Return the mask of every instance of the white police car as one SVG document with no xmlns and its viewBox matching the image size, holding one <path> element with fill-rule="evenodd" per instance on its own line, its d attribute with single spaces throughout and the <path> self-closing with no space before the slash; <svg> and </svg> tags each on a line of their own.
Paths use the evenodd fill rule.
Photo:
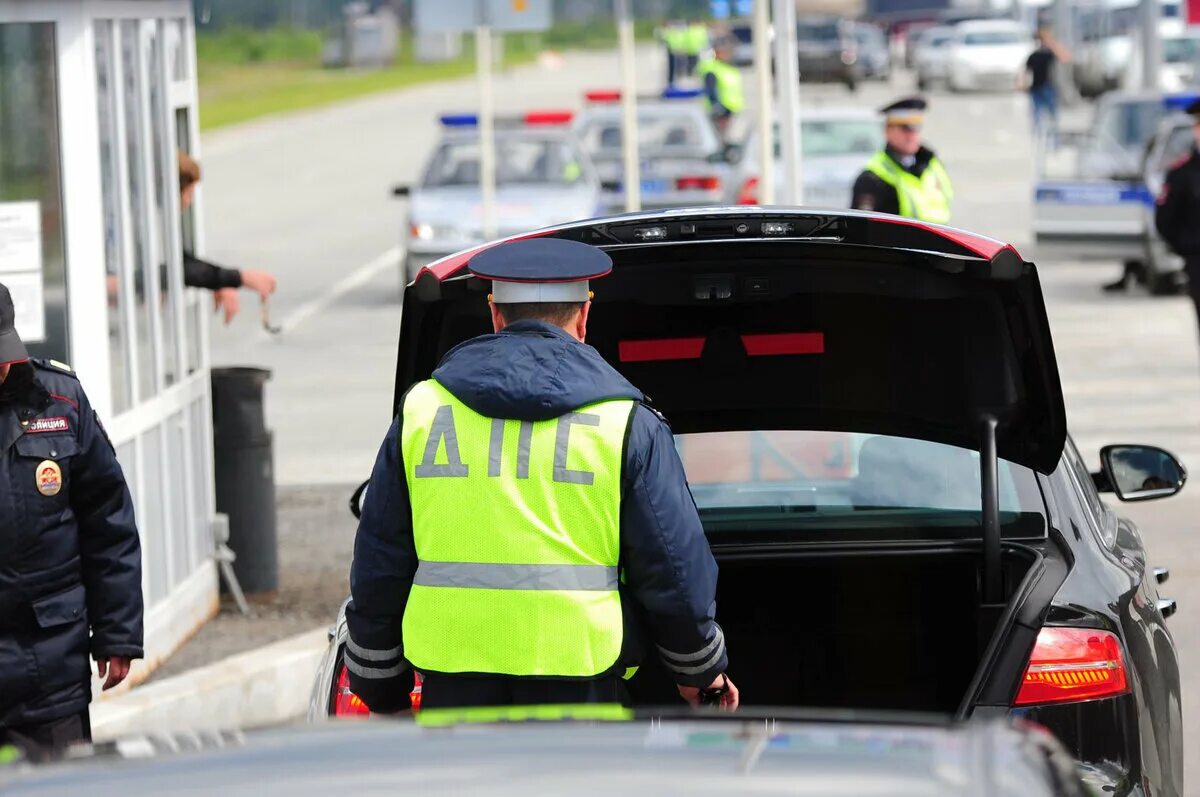
<svg viewBox="0 0 1200 797">
<path fill-rule="evenodd" d="M 594 215 L 600 210 L 600 182 L 593 164 L 567 127 L 573 117 L 571 111 L 533 111 L 517 116 L 496 118 L 496 234 L 501 237 Z M 444 133 L 430 156 L 417 186 L 397 186 L 392 193 L 410 198 L 404 237 L 405 249 L 402 278 L 405 285 L 413 279 L 423 265 L 485 240 L 480 183 L 480 148 L 478 118 L 472 114 L 446 114 L 439 117 Z"/>
</svg>

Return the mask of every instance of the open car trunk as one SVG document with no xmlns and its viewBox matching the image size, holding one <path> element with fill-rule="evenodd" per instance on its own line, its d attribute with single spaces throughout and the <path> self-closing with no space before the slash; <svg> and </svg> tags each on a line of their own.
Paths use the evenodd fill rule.
<svg viewBox="0 0 1200 797">
<path fill-rule="evenodd" d="M 749 556 L 719 551 L 718 619 L 724 631 L 730 658 L 729 672 L 739 688 L 744 706 L 880 709 L 955 714 L 961 709 L 975 674 L 985 665 L 984 650 L 1004 613 L 982 607 L 980 552 L 946 547 L 907 552 L 825 550 L 820 555 L 800 553 Z M 637 705 L 668 705 L 676 698 L 674 684 L 652 654 L 628 686 Z M 1004 552 L 1005 602 L 1010 599 L 1035 560 L 1028 550 L 1016 547 Z"/>
</svg>

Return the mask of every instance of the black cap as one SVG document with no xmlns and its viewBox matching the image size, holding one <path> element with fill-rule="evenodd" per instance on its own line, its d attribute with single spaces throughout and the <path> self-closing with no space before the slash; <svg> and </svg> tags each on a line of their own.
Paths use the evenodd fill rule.
<svg viewBox="0 0 1200 797">
<path fill-rule="evenodd" d="M 15 309 L 9 290 L 4 284 L 0 283 L 0 365 L 4 365 L 27 360 L 29 355 L 15 327 Z"/>
<path fill-rule="evenodd" d="M 922 124 L 923 116 L 928 104 L 924 98 L 919 96 L 913 96 L 901 99 L 880 109 L 880 113 L 884 114 L 887 118 L 888 123 L 895 124 Z"/>
<path fill-rule="evenodd" d="M 480 278 L 492 280 L 493 301 L 501 303 L 585 302 L 590 298 L 588 281 L 607 275 L 612 269 L 612 259 L 598 248 L 580 242 L 546 237 L 538 237 L 503 243 L 485 250 L 472 257 L 468 263 L 470 272 Z"/>
</svg>

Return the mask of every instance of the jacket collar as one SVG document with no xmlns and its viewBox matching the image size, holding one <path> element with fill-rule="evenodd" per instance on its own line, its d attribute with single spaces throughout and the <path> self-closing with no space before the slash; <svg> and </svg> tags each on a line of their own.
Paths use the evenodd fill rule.
<svg viewBox="0 0 1200 797">
<path fill-rule="evenodd" d="M 52 403 L 51 393 L 38 379 L 35 373 L 27 386 L 19 392 L 0 401 L 0 452 L 6 452 L 24 433 L 23 422 L 27 422 L 47 409 Z"/>
</svg>

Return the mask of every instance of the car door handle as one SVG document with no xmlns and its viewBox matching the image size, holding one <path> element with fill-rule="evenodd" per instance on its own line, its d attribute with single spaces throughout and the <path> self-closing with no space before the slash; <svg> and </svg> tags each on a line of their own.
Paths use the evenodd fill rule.
<svg viewBox="0 0 1200 797">
<path fill-rule="evenodd" d="M 1154 567 L 1152 570 L 1153 575 L 1159 585 L 1168 581 L 1170 577 L 1170 572 L 1168 568 L 1164 567 Z"/>
<path fill-rule="evenodd" d="M 1157 599 L 1156 606 L 1164 618 L 1168 618 L 1177 612 L 1177 602 L 1173 599 L 1167 598 Z"/>
</svg>

